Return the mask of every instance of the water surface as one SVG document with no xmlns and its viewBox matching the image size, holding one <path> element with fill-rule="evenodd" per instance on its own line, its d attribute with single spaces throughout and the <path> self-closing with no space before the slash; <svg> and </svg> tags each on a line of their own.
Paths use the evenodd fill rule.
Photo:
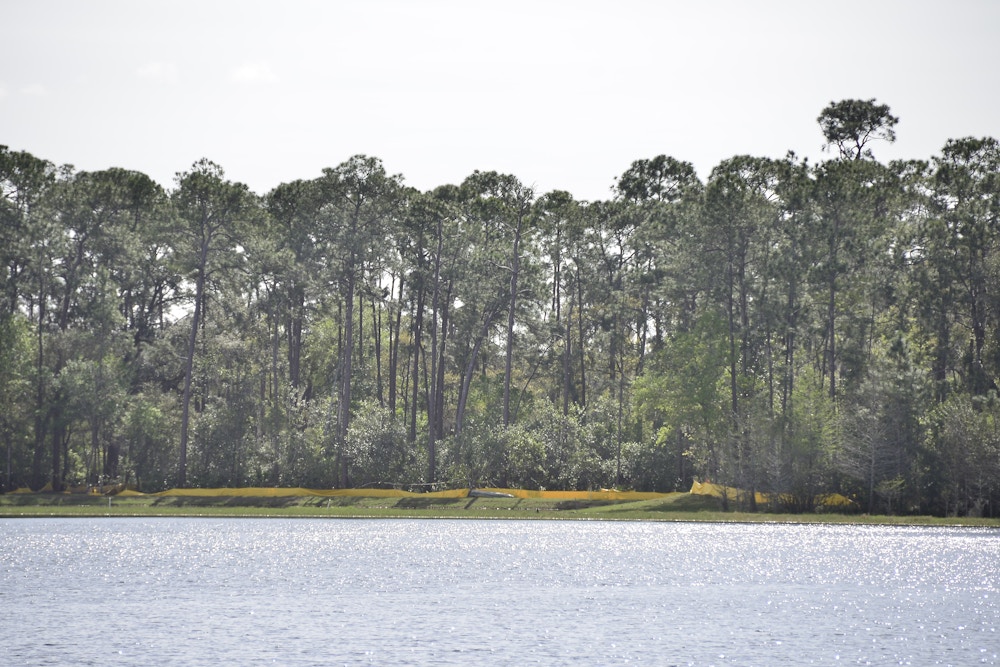
<svg viewBox="0 0 1000 667">
<path fill-rule="evenodd" d="M 4 664 L 313 665 L 567 665 L 1000 664 L 1000 532 L 984 529 L 798 525 L 548 521 L 126 518 L 84 519 L 0 519 L 0 647 Z"/>
</svg>

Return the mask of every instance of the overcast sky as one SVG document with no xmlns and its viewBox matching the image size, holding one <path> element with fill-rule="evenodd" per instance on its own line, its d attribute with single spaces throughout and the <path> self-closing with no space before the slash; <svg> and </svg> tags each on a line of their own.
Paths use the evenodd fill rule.
<svg viewBox="0 0 1000 667">
<path fill-rule="evenodd" d="M 1000 135 L 1000 0 L 665 1 L 421 0 L 314 1 L 202 0 L 0 0 L 0 144 L 85 171 L 120 166 L 141 171 L 171 189 L 176 174 L 204 156 L 223 166 L 228 177 L 262 194 L 283 182 L 314 177 L 358 153 L 380 157 L 388 170 L 421 190 L 460 181 L 477 169 L 511 173 L 540 193 L 561 188 L 584 200 L 608 199 L 614 181 L 634 160 L 664 154 L 693 163 L 703 181 L 718 162 L 738 154 L 779 157 L 791 150 L 814 161 L 824 159 L 817 115 L 831 100 L 876 98 L 900 118 L 895 146 L 875 146 L 876 158 L 931 158 L 949 138 Z"/>
</svg>

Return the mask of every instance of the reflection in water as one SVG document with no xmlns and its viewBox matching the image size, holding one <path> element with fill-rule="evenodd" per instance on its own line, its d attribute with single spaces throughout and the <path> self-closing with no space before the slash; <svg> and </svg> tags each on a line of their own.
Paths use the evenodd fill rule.
<svg viewBox="0 0 1000 667">
<path fill-rule="evenodd" d="M 293 665 L 362 664 L 398 665 L 543 664 L 771 665 L 776 664 L 998 664 L 1000 660 L 1000 533 L 984 529 L 536 521 L 213 519 L 0 519 L 0 603 L 8 613 L 0 634 L 7 665 L 140 663 L 173 665 L 264 664 Z"/>
</svg>

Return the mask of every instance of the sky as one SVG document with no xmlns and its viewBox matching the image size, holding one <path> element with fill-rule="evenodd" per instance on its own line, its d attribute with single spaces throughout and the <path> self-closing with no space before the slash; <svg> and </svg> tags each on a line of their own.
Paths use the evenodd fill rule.
<svg viewBox="0 0 1000 667">
<path fill-rule="evenodd" d="M 721 161 L 740 154 L 779 158 L 791 150 L 813 162 L 829 158 L 816 118 L 831 101 L 875 98 L 899 118 L 896 143 L 873 146 L 877 159 L 931 159 L 951 139 L 1000 135 L 1000 2 L 993 0 L 574 0 L 356 0 L 0 0 L 3 27 L 0 51 L 0 144 L 85 171 L 121 167 L 144 172 L 169 190 L 178 174 L 205 157 L 222 166 L 227 177 L 263 194 L 282 183 L 316 177 L 359 153 L 380 158 L 388 171 L 421 191 L 462 180 L 476 170 L 510 173 L 540 194 L 559 189 L 585 201 L 609 199 L 616 178 L 634 161 L 664 154 L 693 164 L 703 181 Z"/>
</svg>

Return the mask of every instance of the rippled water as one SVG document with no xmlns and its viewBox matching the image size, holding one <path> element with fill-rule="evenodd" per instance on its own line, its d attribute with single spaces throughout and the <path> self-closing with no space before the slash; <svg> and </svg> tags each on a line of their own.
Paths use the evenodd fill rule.
<svg viewBox="0 0 1000 667">
<path fill-rule="evenodd" d="M 9 665 L 118 664 L 197 665 L 355 665 L 555 665 L 1000 664 L 1000 532 L 982 529 L 533 521 L 209 519 L 106 519 L 0 519 L 0 658 Z"/>
</svg>

